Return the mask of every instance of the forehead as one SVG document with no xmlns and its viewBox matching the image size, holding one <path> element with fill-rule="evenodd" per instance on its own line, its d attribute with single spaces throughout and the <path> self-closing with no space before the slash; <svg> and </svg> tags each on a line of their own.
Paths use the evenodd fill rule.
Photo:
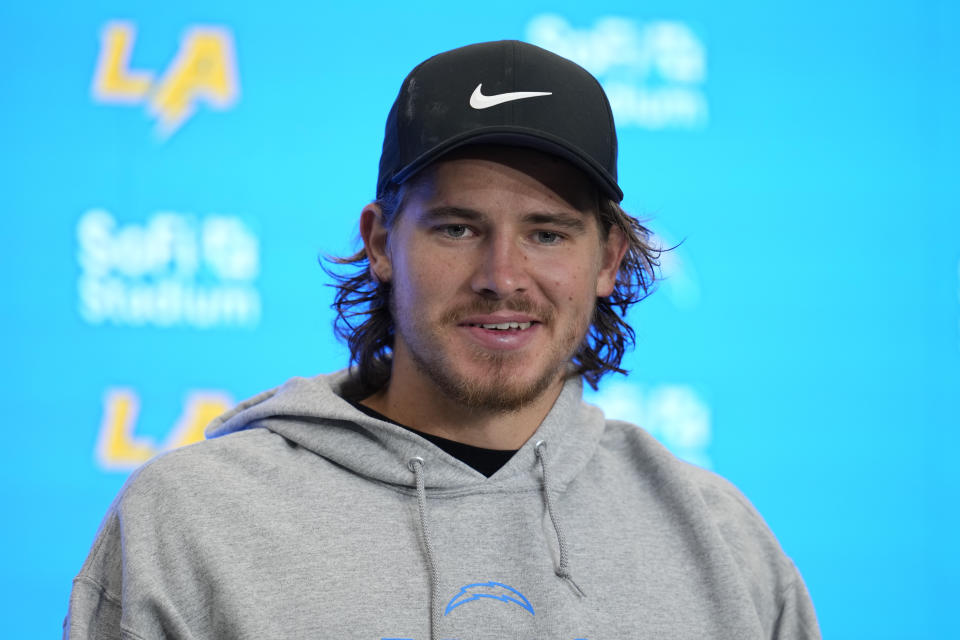
<svg viewBox="0 0 960 640">
<path fill-rule="evenodd" d="M 559 157 L 531 149 L 488 145 L 477 145 L 456 150 L 429 166 L 408 182 L 405 188 L 408 195 L 429 204 L 470 205 L 485 204 L 490 207 L 576 210 L 585 213 L 596 213 L 599 201 L 599 191 L 581 170 Z"/>
</svg>

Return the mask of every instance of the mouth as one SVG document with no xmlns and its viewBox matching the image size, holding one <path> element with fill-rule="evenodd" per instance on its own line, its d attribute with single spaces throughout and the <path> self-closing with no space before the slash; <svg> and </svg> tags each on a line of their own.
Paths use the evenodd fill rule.
<svg viewBox="0 0 960 640">
<path fill-rule="evenodd" d="M 485 349 L 502 353 L 511 352 L 518 352 L 534 343 L 543 326 L 543 322 L 530 314 L 514 312 L 496 312 L 489 314 L 481 314 L 465 317 L 459 322 L 459 326 L 474 343 Z"/>
<path fill-rule="evenodd" d="M 533 321 L 515 322 L 510 322 L 488 323 L 464 323 L 464 326 L 476 327 L 488 330 L 501 331 L 517 330 L 522 331 L 528 330 L 532 326 L 537 323 Z"/>
</svg>

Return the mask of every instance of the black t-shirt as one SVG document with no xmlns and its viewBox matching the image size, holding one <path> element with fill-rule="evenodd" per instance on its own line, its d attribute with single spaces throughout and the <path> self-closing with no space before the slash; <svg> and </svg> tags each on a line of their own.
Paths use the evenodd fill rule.
<svg viewBox="0 0 960 640">
<path fill-rule="evenodd" d="M 482 448 L 462 443 L 419 431 L 406 425 L 400 423 L 358 402 L 350 400 L 351 404 L 356 408 L 367 415 L 402 427 L 428 440 L 452 456 L 470 466 L 487 477 L 492 475 L 508 462 L 517 450 L 499 450 Z"/>
</svg>

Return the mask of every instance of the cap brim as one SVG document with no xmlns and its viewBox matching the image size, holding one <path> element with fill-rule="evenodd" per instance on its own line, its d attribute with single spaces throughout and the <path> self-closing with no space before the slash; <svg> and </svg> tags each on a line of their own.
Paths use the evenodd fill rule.
<svg viewBox="0 0 960 640">
<path fill-rule="evenodd" d="M 618 203 L 623 200 L 623 193 L 616 181 L 585 153 L 566 142 L 543 132 L 514 126 L 502 126 L 479 128 L 448 139 L 422 154 L 395 174 L 391 182 L 401 184 L 444 155 L 456 149 L 475 144 L 500 144 L 534 149 L 562 157 L 582 170 L 588 175 L 603 193 Z"/>
</svg>

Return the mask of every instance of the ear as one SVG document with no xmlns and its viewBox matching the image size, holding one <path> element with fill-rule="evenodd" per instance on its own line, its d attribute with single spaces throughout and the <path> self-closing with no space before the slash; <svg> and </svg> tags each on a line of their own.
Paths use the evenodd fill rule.
<svg viewBox="0 0 960 640">
<path fill-rule="evenodd" d="M 616 284 L 616 280 L 622 261 L 627 249 L 627 240 L 621 229 L 614 225 L 608 232 L 606 240 L 601 247 L 601 264 L 597 279 L 596 292 L 596 297 L 606 297 L 612 294 Z"/>
<path fill-rule="evenodd" d="M 382 210 L 376 203 L 369 203 L 362 211 L 360 221 L 360 233 L 369 263 L 371 277 L 378 282 L 389 282 L 392 277 L 392 265 L 387 248 L 388 230 L 384 224 Z"/>
</svg>

